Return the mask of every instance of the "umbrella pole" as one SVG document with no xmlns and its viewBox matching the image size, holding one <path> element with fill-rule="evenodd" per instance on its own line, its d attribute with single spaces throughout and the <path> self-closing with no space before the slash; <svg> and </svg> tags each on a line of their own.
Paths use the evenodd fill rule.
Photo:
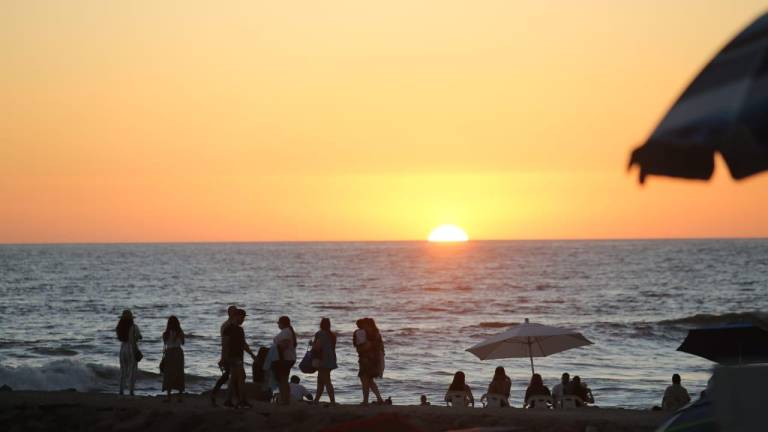
<svg viewBox="0 0 768 432">
<path fill-rule="evenodd" d="M 531 339 L 532 338 L 528 337 L 528 343 L 529 355 L 531 367 L 532 375 L 535 373 L 534 370 L 533 358 L 532 353 L 532 344 Z"/>
</svg>

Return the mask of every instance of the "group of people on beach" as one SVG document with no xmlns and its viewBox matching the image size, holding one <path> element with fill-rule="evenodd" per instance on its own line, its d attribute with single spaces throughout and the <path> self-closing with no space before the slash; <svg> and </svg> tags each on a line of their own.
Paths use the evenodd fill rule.
<svg viewBox="0 0 768 432">
<path fill-rule="evenodd" d="M 313 397 L 301 384 L 298 376 L 289 377 L 297 359 L 298 340 L 289 317 L 281 316 L 277 321 L 278 332 L 274 337 L 270 347 L 261 347 L 255 355 L 246 341 L 243 325 L 246 315 L 246 311 L 231 305 L 227 310 L 228 317 L 220 327 L 221 353 L 218 365 L 222 373 L 210 394 L 211 403 L 216 406 L 218 392 L 226 383 L 228 391 L 223 406 L 239 408 L 251 407 L 246 386 L 244 356 L 247 352 L 253 360 L 253 380 L 258 387 L 254 390 L 260 400 L 272 400 L 273 389 L 280 391 L 274 401 L 283 405 L 302 400 L 317 404 L 326 391 L 332 405 L 336 404 L 331 372 L 338 367 L 336 355 L 337 334 L 331 330 L 330 318 L 322 318 L 300 367 L 303 372 L 317 373 L 317 388 Z M 383 376 L 385 365 L 384 346 L 380 331 L 371 317 L 357 320 L 352 342 L 358 354 L 359 376 L 364 405 L 368 405 L 371 392 L 376 396 L 376 404 L 391 403 L 391 399 L 383 400 L 375 379 Z M 523 399 L 525 408 L 562 408 L 567 400 L 574 407 L 589 406 L 595 402 L 592 392 L 579 376 L 570 377 L 569 373 L 563 373 L 560 381 L 549 390 L 539 373 L 533 373 Z M 185 334 L 177 317 L 169 316 L 163 336 L 163 355 L 159 366 L 162 377 L 162 391 L 166 392 L 166 401 L 170 401 L 172 391 L 177 390 L 180 403 L 185 389 L 184 352 Z M 124 310 L 115 330 L 121 345 L 119 357 L 121 370 L 119 392 L 122 396 L 126 388 L 133 396 L 138 372 L 138 363 L 143 357 L 138 344 L 143 337 L 130 310 Z M 444 398 L 446 403 L 474 407 L 475 399 L 463 371 L 456 371 Z M 509 407 L 512 382 L 503 367 L 497 367 L 482 400 L 495 397 L 501 407 Z M 672 385 L 666 389 L 660 409 L 675 410 L 690 402 L 690 397 L 678 374 L 673 374 Z M 421 405 L 429 405 L 426 395 L 421 395 Z"/>
<path fill-rule="evenodd" d="M 254 353 L 246 341 L 243 323 L 246 317 L 246 311 L 235 306 L 229 306 L 227 319 L 220 327 L 221 353 L 218 365 L 222 373 L 211 392 L 210 401 L 217 406 L 217 394 L 225 383 L 228 390 L 224 405 L 229 407 L 249 408 L 244 359 L 245 352 L 253 358 L 253 379 L 260 387 L 256 389 L 259 396 L 268 400 L 272 399 L 272 389 L 279 389 L 276 402 L 283 405 L 290 404 L 294 393 L 294 400 L 303 400 L 307 393 L 295 375 L 289 383 L 289 376 L 297 360 L 297 337 L 288 316 L 282 316 L 277 320 L 278 331 L 269 348 L 263 347 Z M 377 404 L 385 404 L 375 380 L 383 376 L 385 365 L 384 358 L 385 354 L 383 340 L 374 320 L 370 317 L 357 320 L 352 342 L 358 354 L 359 373 L 363 398 L 362 404 L 367 405 L 371 391 L 375 396 Z M 305 357 L 300 367 L 304 371 L 317 372 L 317 390 L 311 402 L 317 404 L 326 391 L 332 405 L 336 404 L 331 372 L 338 367 L 336 355 L 337 334 L 331 330 L 330 318 L 322 318 Z M 167 393 L 165 401 L 171 401 L 171 391 L 177 390 L 180 403 L 185 389 L 184 374 L 184 353 L 182 347 L 185 341 L 185 335 L 177 317 L 170 316 L 162 336 L 164 353 L 159 367 L 163 377 L 162 390 Z M 134 394 L 139 362 L 143 357 L 138 345 L 142 337 L 131 310 L 124 310 L 115 330 L 121 344 L 120 355 L 120 381 L 119 392 L 122 396 L 127 387 L 130 395 Z"/>
<path fill-rule="evenodd" d="M 536 406 L 536 402 L 543 403 L 552 408 L 562 407 L 566 398 L 573 400 L 575 407 L 586 406 L 594 403 L 594 398 L 590 389 L 581 380 L 579 376 L 574 376 L 572 380 L 567 372 L 563 374 L 559 383 L 555 385 L 551 391 L 544 383 L 540 374 L 534 373 L 525 392 L 524 401 L 524 408 L 541 408 L 545 406 Z M 496 397 L 500 407 L 507 407 L 511 406 L 509 401 L 512 383 L 510 377 L 506 375 L 504 367 L 497 367 L 485 394 L 483 398 Z M 454 374 L 453 379 L 444 398 L 445 402 L 453 404 L 461 404 L 465 406 L 474 406 L 475 400 L 471 389 L 466 383 L 466 376 L 464 372 L 459 371 Z M 422 406 L 426 403 L 425 395 L 422 399 Z"/>
</svg>

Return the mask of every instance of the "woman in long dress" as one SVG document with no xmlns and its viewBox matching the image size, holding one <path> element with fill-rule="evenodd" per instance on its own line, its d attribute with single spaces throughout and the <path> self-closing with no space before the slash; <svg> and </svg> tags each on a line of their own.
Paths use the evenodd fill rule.
<svg viewBox="0 0 768 432">
<path fill-rule="evenodd" d="M 121 317 L 116 328 L 117 337 L 121 344 L 119 357 L 121 370 L 120 381 L 119 394 L 123 396 L 126 385 L 130 395 L 134 395 L 135 382 L 138 374 L 138 364 L 139 358 L 136 357 L 140 354 L 138 347 L 138 341 L 142 339 L 141 332 L 134 322 L 134 318 L 131 311 L 127 309 L 122 312 Z"/>
<path fill-rule="evenodd" d="M 337 335 L 331 331 L 331 323 L 329 318 L 322 318 L 320 325 L 320 330 L 314 335 L 313 352 L 313 363 L 317 357 L 318 363 L 317 390 L 314 402 L 318 404 L 324 390 L 327 390 L 331 405 L 335 405 L 335 399 L 334 388 L 331 381 L 331 371 L 337 368 L 336 345 Z"/>
<path fill-rule="evenodd" d="M 164 354 L 162 364 L 163 383 L 162 388 L 167 394 L 165 401 L 171 401 L 171 390 L 178 390 L 178 401 L 182 403 L 182 396 L 185 389 L 184 366 L 184 353 L 182 347 L 185 341 L 185 336 L 177 316 L 172 316 L 168 318 L 166 330 L 163 334 L 164 350 Z"/>
<path fill-rule="evenodd" d="M 383 341 L 379 331 L 375 324 L 374 320 L 370 318 L 364 318 L 357 321 L 358 330 L 353 333 L 353 343 L 359 355 L 359 371 L 358 376 L 361 381 L 363 396 L 363 400 L 362 405 L 367 405 L 369 401 L 369 395 L 372 390 L 377 399 L 378 404 L 384 403 L 374 378 L 383 377 L 384 363 L 384 350 Z"/>
</svg>

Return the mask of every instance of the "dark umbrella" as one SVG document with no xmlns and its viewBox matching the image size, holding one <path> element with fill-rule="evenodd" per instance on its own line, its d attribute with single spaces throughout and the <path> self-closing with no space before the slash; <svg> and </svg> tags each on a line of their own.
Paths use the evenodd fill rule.
<svg viewBox="0 0 768 432">
<path fill-rule="evenodd" d="M 692 82 L 662 120 L 645 144 L 633 151 L 630 161 L 630 167 L 635 164 L 640 165 L 640 183 L 644 182 L 646 176 L 652 174 L 705 180 L 710 178 L 714 168 L 714 152 L 720 152 L 726 162 L 733 178 L 740 179 L 764 170 L 768 169 L 768 12 L 756 20 L 725 46 Z"/>
<path fill-rule="evenodd" d="M 731 324 L 727 325 L 689 330 L 688 335 L 677 350 L 705 358 L 720 364 L 735 364 L 768 362 L 768 331 L 751 324 Z"/>
<path fill-rule="evenodd" d="M 706 399 L 701 399 L 675 412 L 673 416 L 666 420 L 655 432 L 718 432 L 720 429 L 716 421 L 714 409 L 710 400 Z"/>
</svg>

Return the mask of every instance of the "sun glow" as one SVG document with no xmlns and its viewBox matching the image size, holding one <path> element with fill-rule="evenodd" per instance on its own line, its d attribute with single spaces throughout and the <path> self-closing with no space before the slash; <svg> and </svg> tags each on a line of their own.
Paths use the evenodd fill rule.
<svg viewBox="0 0 768 432">
<path fill-rule="evenodd" d="M 461 228 L 455 225 L 447 224 L 439 226 L 432 230 L 428 238 L 428 241 L 433 242 L 466 242 L 468 239 L 466 232 Z"/>
</svg>

